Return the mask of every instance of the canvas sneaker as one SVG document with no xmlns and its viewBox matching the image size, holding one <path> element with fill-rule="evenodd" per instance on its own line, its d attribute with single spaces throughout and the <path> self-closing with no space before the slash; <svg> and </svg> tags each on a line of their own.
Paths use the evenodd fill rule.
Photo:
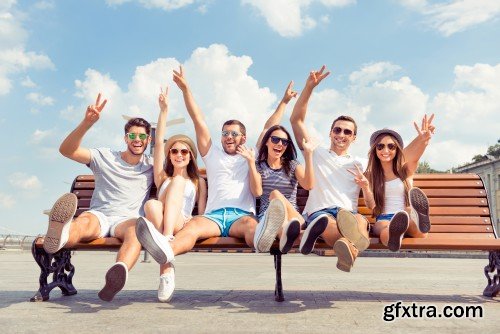
<svg viewBox="0 0 500 334">
<path fill-rule="evenodd" d="M 161 234 L 151 222 L 143 217 L 139 217 L 136 222 L 136 234 L 138 239 L 141 244 L 151 255 L 157 263 L 162 264 L 169 263 L 174 260 L 174 254 L 170 244 L 168 238 Z"/>
<path fill-rule="evenodd" d="M 265 213 L 264 218 L 257 226 L 254 237 L 254 244 L 256 251 L 260 253 L 269 252 L 272 245 L 275 240 L 277 235 L 280 228 L 283 224 L 285 219 L 285 206 L 281 201 L 277 199 L 273 199 L 270 203 Z"/>
<path fill-rule="evenodd" d="M 359 252 L 366 250 L 370 246 L 370 241 L 367 229 L 361 230 L 367 226 L 358 226 L 363 224 L 359 224 L 354 214 L 347 210 L 341 209 L 337 215 L 337 225 L 338 229 L 342 236 L 348 240 L 356 247 Z"/>
<path fill-rule="evenodd" d="M 279 248 L 281 253 L 284 254 L 288 253 L 292 248 L 295 241 L 300 235 L 301 228 L 299 220 L 296 218 L 292 218 L 288 224 L 285 227 L 282 232 L 280 239 Z"/>
<path fill-rule="evenodd" d="M 128 270 L 126 265 L 122 262 L 117 262 L 110 268 L 106 274 L 105 279 L 105 285 L 102 289 L 98 294 L 99 298 L 104 301 L 110 302 L 118 292 L 122 290 L 127 280 L 128 276 Z"/>
<path fill-rule="evenodd" d="M 412 187 L 409 192 L 409 199 L 411 210 L 410 217 L 416 224 L 419 229 L 421 233 L 426 233 L 430 231 L 431 225 L 429 214 L 429 204 L 428 199 L 424 192 L 420 189 L 416 187 Z"/>
<path fill-rule="evenodd" d="M 318 238 L 325 230 L 328 224 L 328 214 L 321 214 L 308 224 L 303 234 L 299 247 L 300 252 L 305 255 L 306 255 L 312 252 L 315 243 Z"/>
<path fill-rule="evenodd" d="M 403 237 L 409 226 L 409 217 L 406 211 L 398 211 L 392 218 L 389 223 L 389 233 L 388 246 L 389 250 L 395 252 L 400 250 Z"/>
<path fill-rule="evenodd" d="M 48 228 L 44 240 L 43 247 L 48 254 L 52 254 L 55 253 L 64 247 L 69 237 L 70 226 L 77 208 L 78 200 L 75 194 L 71 193 L 67 193 L 60 197 L 54 204 L 49 214 L 49 219 Z"/>
<path fill-rule="evenodd" d="M 161 302 L 169 302 L 172 298 L 174 293 L 175 287 L 175 269 L 172 265 L 172 270 L 171 270 L 167 273 L 160 276 L 160 281 L 158 291 L 158 300 Z"/>
</svg>

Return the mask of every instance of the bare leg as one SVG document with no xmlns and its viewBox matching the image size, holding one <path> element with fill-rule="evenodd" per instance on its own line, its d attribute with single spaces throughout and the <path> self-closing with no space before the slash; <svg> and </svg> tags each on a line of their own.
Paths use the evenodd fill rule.
<svg viewBox="0 0 500 334">
<path fill-rule="evenodd" d="M 101 230 L 98 218 L 94 215 L 87 212 L 85 212 L 71 222 L 69 237 L 65 247 L 71 248 L 70 247 L 82 241 L 86 242 L 94 240 L 100 237 Z"/>
<path fill-rule="evenodd" d="M 131 219 L 119 224 L 115 229 L 115 236 L 121 240 L 122 240 L 122 245 L 119 250 L 117 255 L 116 262 L 121 262 L 125 263 L 129 271 L 130 271 L 137 261 L 140 255 L 141 249 L 141 245 L 137 239 L 135 229 L 136 219 Z"/>
<path fill-rule="evenodd" d="M 270 201 L 276 199 L 280 200 L 284 205 L 286 210 L 285 211 L 285 219 L 282 226 L 278 231 L 278 238 L 280 238 L 282 234 L 283 227 L 293 218 L 297 218 L 302 226 L 304 224 L 304 220 L 302 216 L 284 196 L 278 190 L 274 190 L 270 193 L 269 200 Z"/>
<path fill-rule="evenodd" d="M 373 231 L 374 236 L 378 236 L 382 244 L 386 246 L 388 245 L 389 235 L 389 225 L 390 221 L 386 220 L 379 220 L 374 224 Z"/>
<path fill-rule="evenodd" d="M 429 233 L 422 233 L 419 229 L 416 223 L 410 218 L 409 222 L 409 226 L 407 231 L 406 232 L 407 235 L 414 238 L 426 238 L 428 234 Z M 410 208 L 406 208 L 406 210 L 408 213 L 409 214 L 411 210 Z"/>
<path fill-rule="evenodd" d="M 326 244 L 332 247 L 335 243 L 341 236 L 341 235 L 338 229 L 336 220 L 330 215 L 328 215 L 328 225 L 324 232 L 321 235 Z"/>
<path fill-rule="evenodd" d="M 166 189 L 165 194 L 164 206 L 163 223 L 163 231 L 162 231 L 164 235 L 173 235 L 177 222 L 181 221 L 182 213 L 181 214 L 183 203 L 183 196 L 186 183 L 186 179 L 181 176 L 174 176 L 171 180 Z"/>
<path fill-rule="evenodd" d="M 229 231 L 229 235 L 233 237 L 240 238 L 244 238 L 246 242 L 249 247 L 253 247 L 253 241 L 256 227 L 258 223 L 254 215 L 248 215 L 240 218 L 233 223 Z"/>
<path fill-rule="evenodd" d="M 148 220 L 153 223 L 153 224 L 157 229 L 159 231 L 163 231 L 163 204 L 161 201 L 152 199 L 146 202 L 144 206 L 145 215 Z"/>
<path fill-rule="evenodd" d="M 175 255 L 183 254 L 191 250 L 194 246 L 197 240 L 202 239 L 219 236 L 222 234 L 217 224 L 211 220 L 202 216 L 196 216 L 187 223 L 185 227 L 180 230 L 177 234 L 176 237 L 170 244 Z"/>
</svg>

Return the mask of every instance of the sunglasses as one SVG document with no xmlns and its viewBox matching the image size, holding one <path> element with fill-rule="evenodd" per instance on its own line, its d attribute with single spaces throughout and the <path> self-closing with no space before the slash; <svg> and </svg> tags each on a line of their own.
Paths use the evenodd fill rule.
<svg viewBox="0 0 500 334">
<path fill-rule="evenodd" d="M 138 136 L 140 140 L 146 140 L 148 138 L 148 134 L 142 133 L 127 133 L 128 138 L 131 140 L 135 140 L 137 137 Z"/>
<path fill-rule="evenodd" d="M 379 151 L 380 151 L 384 150 L 386 146 L 391 151 L 392 151 L 396 150 L 397 146 L 396 144 L 392 143 L 386 144 L 380 143 L 376 145 L 376 149 Z"/>
<path fill-rule="evenodd" d="M 340 127 L 333 127 L 332 130 L 337 135 L 343 132 L 345 134 L 343 135 L 349 136 L 353 134 L 353 131 L 349 129 L 344 129 Z"/>
<path fill-rule="evenodd" d="M 283 138 L 276 136 L 270 136 L 271 143 L 274 144 L 278 144 L 281 140 L 281 144 L 284 146 L 287 146 L 289 144 L 290 140 L 285 138 Z"/>
<path fill-rule="evenodd" d="M 176 155 L 180 152 L 182 156 L 187 156 L 189 154 L 189 150 L 187 149 L 182 149 L 172 148 L 171 147 L 170 152 L 172 155 Z"/>
<path fill-rule="evenodd" d="M 242 135 L 242 134 L 236 131 L 231 131 L 223 130 L 221 133 L 223 137 L 227 137 L 229 136 L 233 137 L 237 137 L 241 135 Z"/>
</svg>

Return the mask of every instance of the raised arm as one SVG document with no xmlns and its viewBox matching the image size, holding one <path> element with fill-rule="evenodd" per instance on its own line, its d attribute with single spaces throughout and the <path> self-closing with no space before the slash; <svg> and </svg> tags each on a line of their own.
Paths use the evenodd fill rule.
<svg viewBox="0 0 500 334">
<path fill-rule="evenodd" d="M 298 181 L 302 188 L 306 190 L 310 190 L 314 187 L 315 183 L 315 179 L 313 165 L 313 158 L 312 158 L 314 150 L 317 146 L 317 142 L 306 142 L 304 138 L 302 145 L 303 149 L 303 153 L 305 161 L 305 168 L 300 165 L 298 165 L 295 171 L 295 175 Z"/>
<path fill-rule="evenodd" d="M 197 142 L 198 149 L 201 155 L 201 156 L 205 156 L 208 152 L 211 146 L 211 138 L 209 130 L 203 115 L 200 109 L 196 103 L 192 94 L 189 88 L 186 78 L 184 77 L 183 68 L 181 65 L 179 72 L 174 70 L 173 73 L 173 80 L 181 90 L 183 94 L 184 101 L 188 112 L 192 120 L 195 127 Z"/>
<path fill-rule="evenodd" d="M 101 95 L 99 92 L 94 105 L 89 105 L 86 110 L 84 119 L 63 141 L 60 146 L 59 150 L 62 155 L 77 162 L 85 164 L 90 164 L 91 156 L 89 149 L 80 146 L 83 138 L 87 131 L 99 120 L 101 111 L 103 110 L 107 102 L 106 98 L 101 104 Z"/>
<path fill-rule="evenodd" d="M 421 123 L 420 129 L 416 122 L 413 123 L 417 132 L 417 135 L 414 140 L 407 145 L 403 150 L 406 162 L 405 164 L 408 174 L 408 176 L 412 176 L 415 172 L 418 166 L 418 163 L 435 131 L 435 127 L 432 123 L 434 117 L 434 113 L 430 117 L 424 116 Z"/>
<path fill-rule="evenodd" d="M 323 65 L 319 71 L 311 71 L 308 78 L 307 78 L 305 86 L 298 98 L 293 110 L 290 120 L 296 141 L 300 149 L 302 150 L 302 144 L 304 139 L 308 142 L 310 138 L 304 122 L 307 110 L 309 100 L 311 96 L 313 90 L 323 79 L 327 77 L 330 73 L 329 71 L 325 72 L 326 67 Z"/>
<path fill-rule="evenodd" d="M 286 108 L 286 106 L 292 98 L 296 97 L 297 93 L 296 91 L 293 91 L 293 81 L 290 81 L 287 87 L 284 95 L 282 99 L 278 105 L 275 111 L 269 118 L 265 123 L 264 128 L 259 137 L 257 141 L 256 147 L 260 147 L 262 139 L 267 130 L 273 126 L 280 124 L 282 118 Z"/>
<path fill-rule="evenodd" d="M 164 171 L 164 165 L 166 157 L 164 150 L 164 141 L 166 129 L 166 122 L 168 111 L 168 87 L 166 87 L 164 93 L 162 87 L 158 100 L 160 110 L 157 125 L 157 129 L 155 135 L 155 141 L 154 164 L 153 170 L 154 174 L 154 181 L 157 188 L 159 188 L 165 179 L 166 175 Z"/>
</svg>

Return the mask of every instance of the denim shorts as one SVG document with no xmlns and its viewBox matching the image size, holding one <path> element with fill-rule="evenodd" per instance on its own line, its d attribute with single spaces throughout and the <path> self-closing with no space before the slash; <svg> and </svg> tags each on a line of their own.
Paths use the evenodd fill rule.
<svg viewBox="0 0 500 334">
<path fill-rule="evenodd" d="M 308 224 L 319 216 L 323 214 L 327 214 L 328 215 L 333 216 L 334 219 L 337 219 L 337 216 L 338 212 L 343 208 L 337 207 L 329 207 L 331 208 L 327 208 L 319 210 L 306 217 L 305 222 L 306 220 L 306 228 Z M 353 213 L 355 212 L 350 211 Z"/>
<path fill-rule="evenodd" d="M 381 214 L 376 217 L 376 221 L 384 220 L 389 221 L 392 219 L 395 214 Z"/>
<path fill-rule="evenodd" d="M 220 209 L 214 210 L 203 215 L 202 216 L 209 219 L 213 221 L 218 225 L 221 232 L 221 237 L 229 237 L 229 231 L 233 223 L 242 217 L 249 215 L 253 215 L 254 213 L 243 210 L 236 208 L 222 208 Z"/>
</svg>

